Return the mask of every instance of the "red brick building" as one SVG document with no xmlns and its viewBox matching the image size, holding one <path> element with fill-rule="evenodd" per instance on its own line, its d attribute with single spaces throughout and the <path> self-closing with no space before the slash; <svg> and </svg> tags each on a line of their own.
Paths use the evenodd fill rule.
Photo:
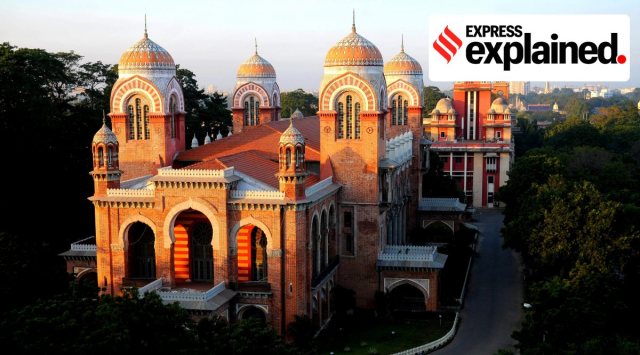
<svg viewBox="0 0 640 355">
<path fill-rule="evenodd" d="M 512 136 L 513 117 L 508 106 L 508 82 L 455 82 L 453 92 L 453 99 L 445 98 L 439 101 L 429 117 L 424 120 L 425 135 L 434 142 L 431 149 L 438 152 L 444 164 L 444 171 L 456 180 L 460 189 L 464 191 L 468 204 L 477 207 L 492 207 L 500 203 L 495 199 L 501 185 L 506 184 L 508 177 L 507 173 L 510 168 L 513 157 L 514 147 Z M 492 100 L 492 95 L 497 98 Z"/>
<path fill-rule="evenodd" d="M 175 301 L 195 312 L 222 314 L 231 320 L 252 316 L 264 318 L 283 334 L 295 315 L 309 315 L 319 327 L 328 321 L 334 309 L 333 291 L 338 284 L 355 291 L 358 306 L 372 308 L 376 291 L 417 293 L 423 310 L 438 309 L 438 276 L 447 258 L 433 247 L 408 245 L 407 232 L 416 227 L 422 175 L 428 167 L 427 150 L 429 142 L 422 138 L 422 71 L 419 63 L 402 51 L 385 65 L 377 47 L 356 32 L 355 23 L 350 33 L 327 52 L 320 91 L 318 116 L 280 120 L 280 95 L 274 67 L 256 52 L 239 69 L 233 99 L 233 135 L 185 151 L 184 101 L 171 55 L 146 36 L 123 53 L 119 65 L 119 78 L 113 88 L 110 114 L 112 130 L 105 124 L 95 136 L 92 145 L 95 191 L 91 199 L 95 207 L 98 283 L 105 293 L 118 294 L 126 287 L 139 287 L 140 292 L 157 292 L 166 303 Z"/>
</svg>

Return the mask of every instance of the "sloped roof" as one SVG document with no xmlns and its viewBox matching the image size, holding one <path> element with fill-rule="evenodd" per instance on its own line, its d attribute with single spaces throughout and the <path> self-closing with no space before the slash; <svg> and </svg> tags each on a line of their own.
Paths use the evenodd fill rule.
<svg viewBox="0 0 640 355">
<path fill-rule="evenodd" d="M 235 170 L 252 178 L 260 181 L 276 189 L 280 188 L 276 174 L 278 171 L 278 155 L 256 150 L 251 150 L 229 155 L 217 157 L 213 159 L 204 161 L 186 167 L 183 169 L 224 169 L 233 166 Z M 320 177 L 311 173 L 305 180 L 305 187 L 308 187 L 318 182 Z"/>
<path fill-rule="evenodd" d="M 283 120 L 281 121 L 275 121 L 249 128 L 238 134 L 234 134 L 229 137 L 226 137 L 187 151 L 181 152 L 175 160 L 178 162 L 190 163 L 191 162 L 202 162 L 218 158 L 252 150 L 257 153 L 261 153 L 264 155 L 277 158 L 280 137 L 289 125 L 289 120 Z M 306 144 L 305 155 L 305 159 L 309 161 L 320 161 L 320 143 L 319 120 L 316 116 L 312 116 L 301 119 L 297 119 L 294 123 L 296 128 L 301 132 L 305 139 Z"/>
</svg>

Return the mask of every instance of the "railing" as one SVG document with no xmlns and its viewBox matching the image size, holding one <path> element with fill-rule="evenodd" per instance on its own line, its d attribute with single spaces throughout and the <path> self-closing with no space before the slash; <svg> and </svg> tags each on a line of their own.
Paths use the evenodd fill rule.
<svg viewBox="0 0 640 355">
<path fill-rule="evenodd" d="M 285 198 L 285 193 L 280 191 L 274 191 L 252 190 L 230 190 L 230 197 L 240 199 L 244 198 L 247 199 L 268 199 L 281 200 Z"/>
<path fill-rule="evenodd" d="M 313 185 L 305 190 L 305 195 L 308 196 L 312 195 L 329 186 L 332 184 L 332 177 L 329 177 Z"/>
<path fill-rule="evenodd" d="M 161 288 L 162 286 L 162 279 L 160 278 L 138 289 L 138 295 L 140 298 L 144 297 L 144 294 L 149 292 L 153 292 Z"/>
<path fill-rule="evenodd" d="M 432 211 L 458 211 L 462 212 L 466 209 L 466 205 L 458 200 L 457 198 L 421 198 L 419 201 L 419 209 L 423 210 Z"/>
<path fill-rule="evenodd" d="M 151 189 L 107 189 L 107 195 L 114 197 L 155 197 L 155 190 Z"/>
<path fill-rule="evenodd" d="M 383 261 L 433 261 L 437 251 L 437 248 L 432 246 L 413 246 L 407 245 L 405 246 L 386 246 L 383 251 L 379 253 L 378 260 Z"/>
<path fill-rule="evenodd" d="M 75 242 L 71 243 L 70 249 L 74 251 L 95 251 L 97 250 L 95 242 L 88 244 L 82 244 L 87 241 L 96 238 L 92 236 Z"/>
<path fill-rule="evenodd" d="M 203 292 L 194 290 L 160 290 L 157 291 L 163 301 L 201 301 L 205 302 L 210 300 L 225 289 L 224 281 L 207 291 Z"/>
<path fill-rule="evenodd" d="M 429 343 L 416 347 L 400 352 L 393 354 L 394 355 L 421 355 L 438 349 L 449 343 L 453 338 L 455 336 L 460 319 L 459 313 L 456 314 L 452 328 L 445 335 L 439 339 Z"/>
<path fill-rule="evenodd" d="M 220 170 L 206 169 L 190 169 L 186 168 L 180 169 L 174 169 L 171 167 L 166 167 L 158 169 L 158 176 L 165 177 L 193 177 L 216 178 L 222 178 L 229 177 L 234 175 L 234 168 L 232 167 Z"/>
</svg>

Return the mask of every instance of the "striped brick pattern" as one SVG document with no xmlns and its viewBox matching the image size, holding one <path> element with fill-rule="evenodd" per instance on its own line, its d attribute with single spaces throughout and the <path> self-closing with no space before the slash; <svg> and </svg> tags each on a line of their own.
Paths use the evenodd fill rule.
<svg viewBox="0 0 640 355">
<path fill-rule="evenodd" d="M 174 269 L 176 282 L 184 282 L 185 280 L 190 278 L 189 261 L 189 244 L 187 228 L 184 224 L 179 224 L 174 227 L 175 242 L 174 249 Z"/>
<path fill-rule="evenodd" d="M 238 281 L 243 282 L 250 281 L 251 263 L 251 233 L 254 227 L 253 225 L 245 225 L 238 231 L 237 238 Z"/>
</svg>

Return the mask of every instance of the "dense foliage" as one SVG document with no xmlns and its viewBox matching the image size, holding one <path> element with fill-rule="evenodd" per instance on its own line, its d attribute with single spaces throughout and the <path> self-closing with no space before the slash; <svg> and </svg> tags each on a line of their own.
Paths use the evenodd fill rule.
<svg viewBox="0 0 640 355">
<path fill-rule="evenodd" d="M 281 117 L 285 118 L 289 118 L 294 111 L 298 109 L 302 112 L 304 116 L 315 116 L 318 110 L 318 98 L 312 94 L 308 93 L 301 89 L 298 89 L 293 91 L 281 93 Z"/>
<path fill-rule="evenodd" d="M 623 97 L 616 97 L 597 108 L 589 108 L 595 104 L 574 96 L 568 99 L 573 103 L 566 121 L 554 125 L 543 132 L 524 117 L 519 125 L 526 128 L 516 140 L 525 143 L 509 174 L 509 182 L 501 189 L 500 198 L 506 203 L 504 236 L 505 245 L 521 252 L 524 260 L 526 281 L 525 300 L 532 305 L 520 330 L 514 333 L 522 354 L 640 354 L 640 330 L 635 324 L 640 314 L 639 262 L 640 258 L 640 117 L 634 103 Z M 580 112 L 585 109 L 592 113 L 586 122 Z"/>
<path fill-rule="evenodd" d="M 292 354 L 294 349 L 284 343 L 267 324 L 251 319 L 230 325 L 221 317 L 205 318 L 196 323 L 178 304 L 164 305 L 155 292 L 140 298 L 134 293 L 117 297 L 105 296 L 98 298 L 61 297 L 37 302 L 22 309 L 11 312 L 0 321 L 0 346 L 7 353 L 44 354 L 52 353 L 71 354 L 134 354 L 232 354 L 239 355 L 262 354 Z"/>
</svg>

